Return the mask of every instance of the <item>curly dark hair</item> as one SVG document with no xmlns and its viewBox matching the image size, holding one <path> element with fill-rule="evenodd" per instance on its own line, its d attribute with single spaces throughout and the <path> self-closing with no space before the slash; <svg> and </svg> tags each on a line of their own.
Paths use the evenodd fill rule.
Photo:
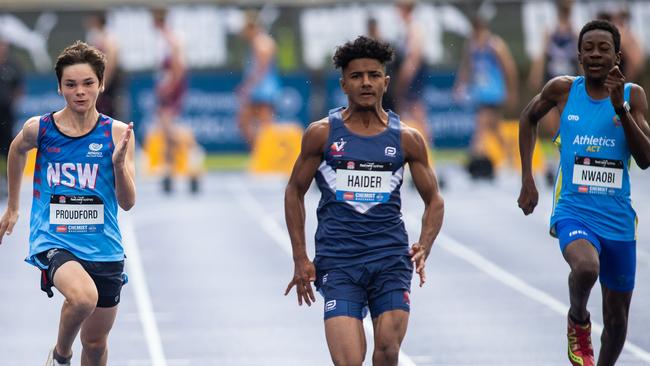
<svg viewBox="0 0 650 366">
<path fill-rule="evenodd" d="M 342 70 L 346 69 L 349 63 L 353 60 L 361 58 L 368 58 L 377 60 L 383 65 L 391 61 L 395 53 L 393 48 L 387 43 L 364 36 L 359 36 L 354 41 L 350 41 L 341 46 L 337 47 L 336 51 L 333 57 L 334 66 Z"/>
<path fill-rule="evenodd" d="M 620 35 L 619 31 L 615 25 L 610 22 L 606 20 L 592 20 L 583 26 L 579 34 L 578 45 L 578 51 L 580 51 L 583 37 L 583 35 L 589 31 L 594 30 L 603 30 L 611 33 L 614 43 L 615 52 L 618 53 L 620 50 Z"/>
</svg>

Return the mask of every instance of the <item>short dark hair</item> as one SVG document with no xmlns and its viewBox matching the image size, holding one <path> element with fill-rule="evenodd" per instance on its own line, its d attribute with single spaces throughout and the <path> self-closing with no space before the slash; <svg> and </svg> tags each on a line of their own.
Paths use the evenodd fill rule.
<svg viewBox="0 0 650 366">
<path fill-rule="evenodd" d="M 377 60 L 383 65 L 392 60 L 394 54 L 394 50 L 388 43 L 370 38 L 365 36 L 359 36 L 354 41 L 350 41 L 341 46 L 337 47 L 336 51 L 333 57 L 335 67 L 344 70 L 352 60 L 363 58 L 368 58 Z"/>
<path fill-rule="evenodd" d="M 78 64 L 89 64 L 93 70 L 101 85 L 103 79 L 106 61 L 104 54 L 96 48 L 81 41 L 77 41 L 64 49 L 58 57 L 55 66 L 55 71 L 59 83 L 60 85 L 63 71 L 66 67 Z"/>
<path fill-rule="evenodd" d="M 611 33 L 614 43 L 615 52 L 618 53 L 620 50 L 620 34 L 616 26 L 610 22 L 605 20 L 592 20 L 583 26 L 582 30 L 580 32 L 578 42 L 578 51 L 580 51 L 583 37 L 584 34 L 590 31 L 595 30 L 603 30 Z"/>
</svg>

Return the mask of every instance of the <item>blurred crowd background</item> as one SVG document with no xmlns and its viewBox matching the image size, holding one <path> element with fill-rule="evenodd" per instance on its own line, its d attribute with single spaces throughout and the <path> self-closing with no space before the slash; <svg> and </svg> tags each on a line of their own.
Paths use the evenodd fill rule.
<svg viewBox="0 0 650 366">
<path fill-rule="evenodd" d="M 416 94 L 410 95 L 398 81 L 399 69 L 388 67 L 393 77 L 391 88 L 398 90 L 405 100 L 395 102 L 399 113 L 413 113 L 412 120 L 423 119 L 422 128 L 437 149 L 467 148 L 475 131 L 477 103 L 462 93 L 457 76 L 478 23 L 493 35 L 503 40 L 513 61 L 506 85 L 509 95 L 501 110 L 503 119 L 516 119 L 523 106 L 540 88 L 549 76 L 549 60 L 562 52 L 549 45 L 549 37 L 557 30 L 568 30 L 571 56 L 575 56 L 577 34 L 584 23 L 598 17 L 611 19 L 623 30 L 626 78 L 647 88 L 648 70 L 643 68 L 650 46 L 650 1 L 462 1 L 353 1 L 309 0 L 246 1 L 68 0 L 0 0 L 0 117 L 3 139 L 9 139 L 28 117 L 63 107 L 63 98 L 57 95 L 53 61 L 62 49 L 76 40 L 85 40 L 109 52 L 109 112 L 123 121 L 135 121 L 137 136 L 140 142 L 160 117 L 156 91 L 168 62 L 171 44 L 177 46 L 182 59 L 184 96 L 177 107 L 177 122 L 193 131 L 197 142 L 210 154 L 245 153 L 253 146 L 241 121 L 246 80 L 263 53 L 270 58 L 265 62 L 276 71 L 277 82 L 266 103 L 272 107 L 274 123 L 296 123 L 303 126 L 326 115 L 327 110 L 346 103 L 338 85 L 339 72 L 332 67 L 331 58 L 336 46 L 363 34 L 390 41 L 398 51 L 398 55 L 408 55 L 417 46 L 421 65 L 410 77 L 420 80 Z M 571 72 L 570 59 L 564 65 L 556 60 L 556 72 Z M 410 24 L 417 24 L 419 35 L 414 42 Z M 256 45 L 255 32 L 269 38 Z M 156 25 L 156 14 L 162 15 L 163 27 Z M 404 6 L 412 8 L 409 17 L 404 14 Z M 170 43 L 171 33 L 176 40 Z"/>
</svg>

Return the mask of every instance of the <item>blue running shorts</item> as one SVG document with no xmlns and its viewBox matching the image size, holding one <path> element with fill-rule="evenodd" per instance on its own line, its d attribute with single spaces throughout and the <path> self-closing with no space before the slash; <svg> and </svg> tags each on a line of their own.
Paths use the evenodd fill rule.
<svg viewBox="0 0 650 366">
<path fill-rule="evenodd" d="M 600 282 L 609 289 L 621 292 L 628 292 L 633 290 L 635 282 L 636 258 L 636 241 L 614 241 L 598 236 L 585 225 L 577 220 L 565 219 L 558 221 L 555 226 L 562 253 L 570 243 L 578 239 L 584 239 L 591 243 L 599 253 L 600 265 Z"/>
</svg>

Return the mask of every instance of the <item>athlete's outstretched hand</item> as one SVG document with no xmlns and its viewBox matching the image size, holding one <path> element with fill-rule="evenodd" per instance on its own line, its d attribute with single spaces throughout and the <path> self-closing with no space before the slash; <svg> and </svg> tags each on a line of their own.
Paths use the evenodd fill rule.
<svg viewBox="0 0 650 366">
<path fill-rule="evenodd" d="M 538 192 L 535 185 L 534 179 L 531 177 L 523 180 L 521 189 L 520 194 L 518 200 L 518 205 L 522 210 L 525 215 L 531 214 L 534 210 L 538 202 Z"/>
<path fill-rule="evenodd" d="M 294 275 L 292 279 L 289 283 L 285 291 L 285 296 L 289 293 L 292 287 L 296 286 L 296 289 L 299 305 L 302 305 L 303 301 L 309 306 L 316 301 L 316 299 L 311 284 L 316 278 L 316 273 L 314 263 L 306 258 L 304 259 L 295 261 Z"/>
<path fill-rule="evenodd" d="M 19 215 L 18 211 L 7 209 L 3 215 L 0 219 L 0 245 L 2 242 L 2 240 L 5 234 L 10 236 L 16 223 L 18 219 Z"/>
<path fill-rule="evenodd" d="M 610 95 L 610 100 L 613 106 L 616 108 L 622 107 L 624 103 L 624 92 L 625 78 L 618 66 L 614 66 L 609 72 L 607 77 L 605 81 L 605 85 Z"/>
<path fill-rule="evenodd" d="M 428 253 L 426 249 L 418 243 L 414 243 L 409 251 L 409 255 L 411 256 L 411 260 L 415 265 L 415 270 L 418 274 L 420 278 L 420 282 L 419 286 L 421 287 L 426 283 L 425 264 L 426 258 L 428 257 Z"/>
<path fill-rule="evenodd" d="M 117 166 L 124 166 L 126 155 L 128 149 L 129 143 L 133 133 L 133 122 L 130 122 L 127 128 L 121 137 L 118 143 L 115 148 L 112 159 L 113 159 L 113 164 Z"/>
</svg>

